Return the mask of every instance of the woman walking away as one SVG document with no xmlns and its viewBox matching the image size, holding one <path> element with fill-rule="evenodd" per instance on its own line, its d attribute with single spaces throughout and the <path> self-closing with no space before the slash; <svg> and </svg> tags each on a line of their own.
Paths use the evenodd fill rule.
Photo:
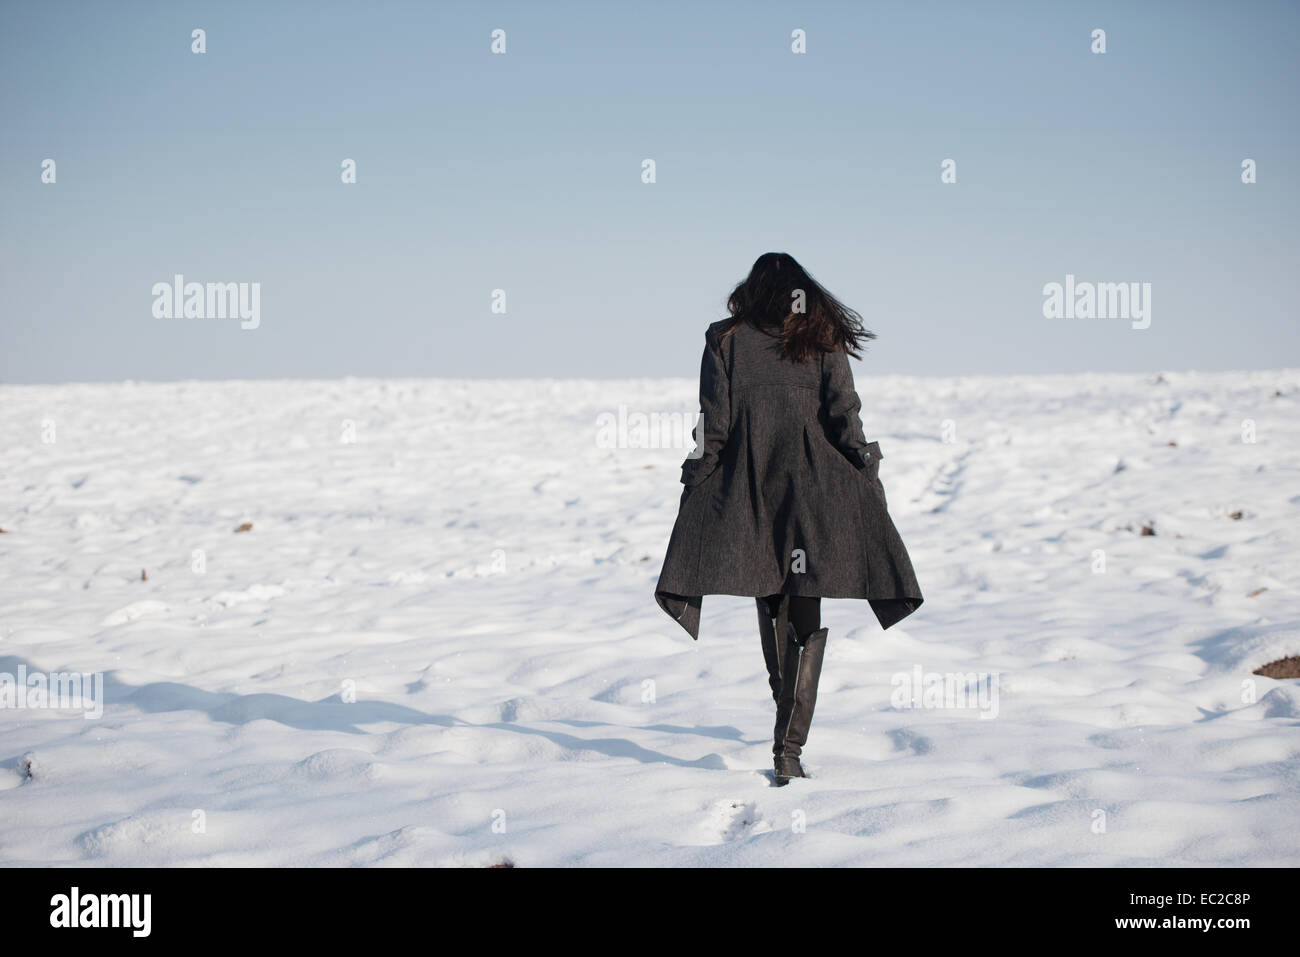
<svg viewBox="0 0 1300 957">
<path fill-rule="evenodd" d="M 805 775 L 799 759 L 811 724 L 828 630 L 820 627 L 820 598 L 865 598 L 885 629 L 917 610 L 923 600 L 908 554 L 890 518 L 878 472 L 881 455 L 878 443 L 865 441 L 849 361 L 874 334 L 863 328 L 860 316 L 835 299 L 787 253 L 765 253 L 727 301 L 731 317 L 708 326 L 700 376 L 701 419 L 695 430 L 696 448 L 681 468 L 684 490 L 655 595 L 658 605 L 697 639 L 703 595 L 718 594 L 756 597 L 762 648 L 776 710 L 773 751 L 776 786 Z"/>
</svg>

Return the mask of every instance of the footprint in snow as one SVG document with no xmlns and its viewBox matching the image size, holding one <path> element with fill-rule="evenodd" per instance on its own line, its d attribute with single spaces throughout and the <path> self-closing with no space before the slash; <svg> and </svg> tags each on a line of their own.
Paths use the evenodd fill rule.
<svg viewBox="0 0 1300 957">
<path fill-rule="evenodd" d="M 892 742 L 895 752 L 908 752 L 915 755 L 924 755 L 930 752 L 933 746 L 932 741 L 927 737 L 908 728 L 897 728 L 887 732 Z"/>
<path fill-rule="evenodd" d="M 770 823 L 759 818 L 754 803 L 728 799 L 716 801 L 710 807 L 708 816 L 702 827 L 705 844 L 721 844 L 751 835 L 769 832 L 772 828 Z"/>
</svg>

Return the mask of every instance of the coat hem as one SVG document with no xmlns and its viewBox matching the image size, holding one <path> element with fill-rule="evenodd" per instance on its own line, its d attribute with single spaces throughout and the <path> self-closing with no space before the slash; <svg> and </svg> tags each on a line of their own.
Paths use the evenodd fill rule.
<svg viewBox="0 0 1300 957">
<path fill-rule="evenodd" d="M 703 595 L 682 595 L 663 590 L 656 590 L 655 599 L 660 608 L 689 634 L 693 640 L 698 640 L 699 628 L 703 597 L 707 595 L 760 598 L 787 593 L 779 589 L 763 591 L 711 591 Z M 893 595 L 873 597 L 847 592 L 835 594 L 833 589 L 831 593 L 811 595 L 794 592 L 788 594 L 806 597 L 867 601 L 881 626 L 882 630 L 886 630 L 914 613 L 925 602 L 921 595 Z M 681 611 L 673 610 L 680 603 Z"/>
</svg>

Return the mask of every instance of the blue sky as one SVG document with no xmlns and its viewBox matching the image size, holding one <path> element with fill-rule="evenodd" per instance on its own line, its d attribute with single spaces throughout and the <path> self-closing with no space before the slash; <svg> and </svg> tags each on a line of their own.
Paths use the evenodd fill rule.
<svg viewBox="0 0 1300 957">
<path fill-rule="evenodd" d="M 761 251 L 789 251 L 879 334 L 858 375 L 1263 368 L 1300 365 L 1300 244 L 1299 5 L 1287 3 L 247 3 L 53 3 L 0 5 L 0 380 L 11 382 L 344 376 L 695 376 L 704 325 L 724 315 L 725 296 Z M 1123 320 L 1046 320 L 1041 287 L 1069 275 L 1088 281 L 1152 283 L 1152 326 L 1135 331 Z M 180 273 L 194 281 L 261 283 L 261 325 L 153 317 L 151 287 Z M 507 54 L 489 53 L 492 29 L 506 30 Z M 808 53 L 790 53 L 792 29 L 806 30 Z M 1241 184 L 1240 162 L 1257 161 L 1258 183 Z M 1106 29 L 1107 53 L 1090 53 L 1092 29 Z M 339 182 L 344 158 L 357 161 L 358 183 Z M 939 182 L 943 159 L 957 160 L 957 183 Z M 207 53 L 191 53 L 192 29 L 206 30 Z M 641 183 L 642 159 L 656 160 L 657 183 Z M 43 159 L 57 161 L 57 183 L 41 183 Z M 507 292 L 505 316 L 489 309 L 496 288 Z"/>
</svg>

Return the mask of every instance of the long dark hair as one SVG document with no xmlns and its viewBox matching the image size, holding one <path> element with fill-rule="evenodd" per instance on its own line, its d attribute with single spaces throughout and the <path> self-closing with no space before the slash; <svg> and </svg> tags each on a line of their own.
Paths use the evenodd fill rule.
<svg viewBox="0 0 1300 957">
<path fill-rule="evenodd" d="M 779 336 L 782 356 L 799 361 L 816 358 L 827 352 L 842 351 L 853 357 L 860 356 L 864 343 L 876 336 L 863 326 L 861 316 L 838 300 L 822 286 L 788 253 L 767 252 L 756 260 L 749 274 L 731 293 L 727 305 L 732 317 L 721 332 L 724 340 L 745 322 L 769 334 Z"/>
</svg>

